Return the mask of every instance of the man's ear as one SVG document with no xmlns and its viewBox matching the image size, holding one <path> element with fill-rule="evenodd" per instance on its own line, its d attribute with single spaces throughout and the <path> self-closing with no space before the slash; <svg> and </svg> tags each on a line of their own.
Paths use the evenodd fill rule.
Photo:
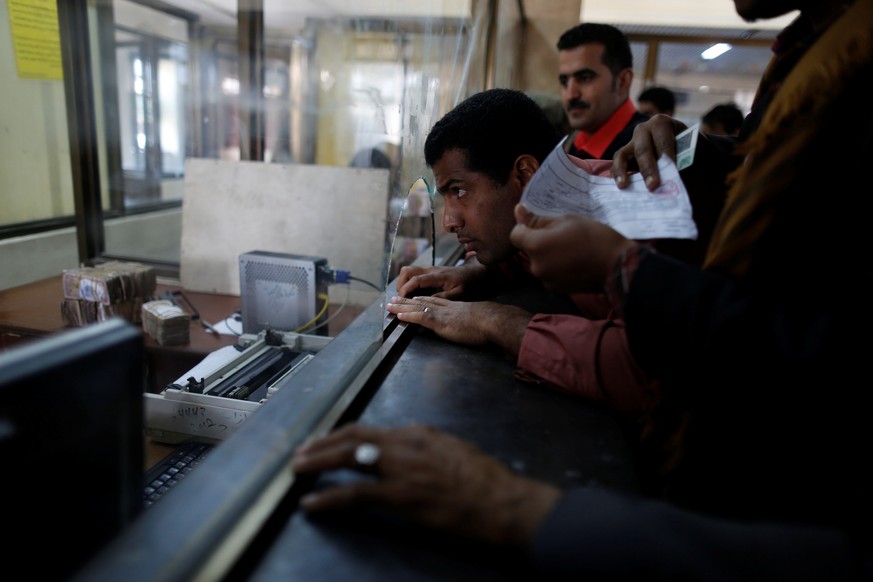
<svg viewBox="0 0 873 582">
<path fill-rule="evenodd" d="M 629 94 L 633 79 L 633 70 L 630 68 L 625 68 L 620 72 L 616 78 L 616 89 L 620 92 L 626 92 Z"/>
<path fill-rule="evenodd" d="M 513 169 L 513 179 L 517 180 L 522 189 L 527 185 L 540 165 L 537 159 L 533 156 L 529 154 L 523 154 L 516 159 Z"/>
</svg>

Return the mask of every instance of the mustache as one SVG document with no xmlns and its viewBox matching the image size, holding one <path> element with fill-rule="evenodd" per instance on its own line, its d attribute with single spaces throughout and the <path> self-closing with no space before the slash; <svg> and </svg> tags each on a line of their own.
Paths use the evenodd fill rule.
<svg viewBox="0 0 873 582">
<path fill-rule="evenodd" d="M 590 107 L 589 103 L 583 100 L 579 99 L 571 99 L 567 104 L 567 110 L 578 108 L 582 108 L 586 109 Z"/>
</svg>

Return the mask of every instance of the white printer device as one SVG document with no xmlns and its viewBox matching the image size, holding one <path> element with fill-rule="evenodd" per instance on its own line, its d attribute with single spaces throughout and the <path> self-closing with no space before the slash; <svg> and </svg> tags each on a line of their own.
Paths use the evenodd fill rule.
<svg viewBox="0 0 873 582">
<path fill-rule="evenodd" d="M 256 335 L 242 334 L 237 344 L 224 347 L 212 353 L 178 380 L 170 384 L 158 394 L 145 393 L 145 432 L 155 441 L 174 444 L 194 437 L 207 442 L 217 442 L 225 439 L 286 382 L 331 341 L 330 337 L 274 331 L 267 328 Z"/>
<path fill-rule="evenodd" d="M 228 438 L 238 426 L 332 339 L 323 331 L 318 335 L 297 332 L 326 330 L 327 310 L 327 285 L 335 280 L 325 258 L 256 250 L 239 255 L 242 332 L 236 344 L 218 350 L 158 394 L 145 393 L 145 431 L 156 441 L 174 444 L 193 437 L 206 441 L 219 441 Z"/>
</svg>

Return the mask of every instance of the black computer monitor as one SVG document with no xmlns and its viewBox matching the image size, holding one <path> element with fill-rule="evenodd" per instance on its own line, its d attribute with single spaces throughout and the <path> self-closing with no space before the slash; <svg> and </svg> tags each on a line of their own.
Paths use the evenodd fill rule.
<svg viewBox="0 0 873 582">
<path fill-rule="evenodd" d="M 142 508 L 144 353 L 142 334 L 138 328 L 121 319 L 117 319 L 67 331 L 0 352 L 0 521 L 4 541 L 0 546 L 0 560 L 8 570 L 19 565 L 30 576 L 53 579 L 64 578 L 78 569 L 135 518 Z"/>
</svg>

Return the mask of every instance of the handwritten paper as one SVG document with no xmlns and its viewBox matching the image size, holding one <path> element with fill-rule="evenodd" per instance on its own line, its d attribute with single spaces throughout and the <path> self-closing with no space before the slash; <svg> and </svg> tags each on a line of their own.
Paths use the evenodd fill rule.
<svg viewBox="0 0 873 582">
<path fill-rule="evenodd" d="M 662 157 L 658 162 L 661 181 L 660 187 L 653 192 L 648 191 L 640 174 L 631 174 L 629 187 L 618 189 L 608 172 L 611 162 L 582 160 L 569 156 L 560 143 L 549 155 L 527 186 L 520 201 L 534 213 L 546 216 L 554 216 L 572 213 L 583 215 L 610 226 L 628 238 L 640 240 L 663 238 L 696 239 L 698 232 L 692 217 L 691 203 L 675 163 L 669 157 Z"/>
</svg>

